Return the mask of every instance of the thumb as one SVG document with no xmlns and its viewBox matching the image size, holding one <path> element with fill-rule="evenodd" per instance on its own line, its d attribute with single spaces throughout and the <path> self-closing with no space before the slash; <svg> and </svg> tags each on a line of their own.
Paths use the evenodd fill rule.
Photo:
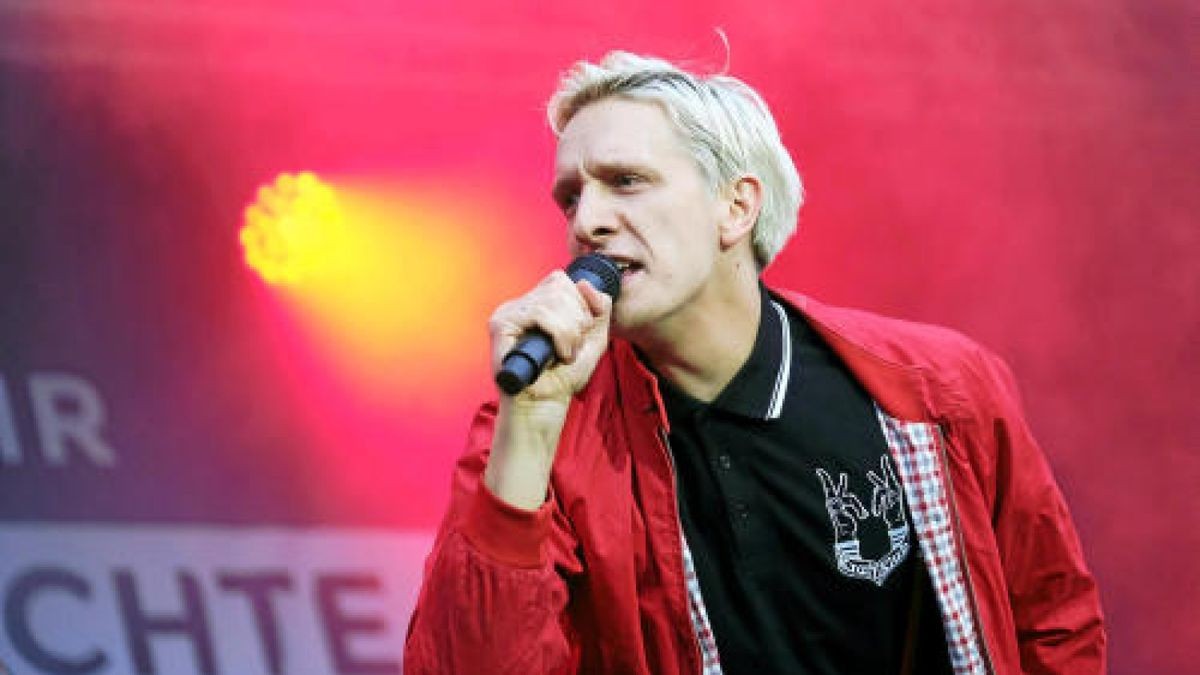
<svg viewBox="0 0 1200 675">
<path fill-rule="evenodd" d="M 587 281 L 580 280 L 576 282 L 576 286 L 580 293 L 584 298 L 593 317 L 605 323 L 609 320 L 612 308 L 612 300 L 611 296 L 596 289 Z"/>
</svg>

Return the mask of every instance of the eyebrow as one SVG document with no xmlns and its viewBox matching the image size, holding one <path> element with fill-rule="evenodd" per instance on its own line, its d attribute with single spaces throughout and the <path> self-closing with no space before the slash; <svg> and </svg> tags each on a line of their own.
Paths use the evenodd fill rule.
<svg viewBox="0 0 1200 675">
<path fill-rule="evenodd" d="M 640 174 L 652 179 L 660 178 L 660 173 L 650 167 L 643 164 L 621 161 L 593 161 L 584 165 L 584 172 L 602 179 L 620 174 L 631 173 Z M 568 173 L 556 178 L 551 189 L 551 195 L 557 202 L 561 202 L 570 191 L 577 189 L 581 182 L 578 170 L 573 169 Z"/>
</svg>

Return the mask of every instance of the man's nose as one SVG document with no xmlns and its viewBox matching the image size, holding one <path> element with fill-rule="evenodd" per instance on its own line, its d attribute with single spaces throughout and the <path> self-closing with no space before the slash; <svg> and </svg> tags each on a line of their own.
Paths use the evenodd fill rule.
<svg viewBox="0 0 1200 675">
<path fill-rule="evenodd" d="M 595 186 L 585 186 L 580 192 L 572 220 L 572 227 L 575 239 L 583 246 L 593 248 L 601 244 L 617 232 L 619 223 L 614 206 L 601 189 Z"/>
</svg>

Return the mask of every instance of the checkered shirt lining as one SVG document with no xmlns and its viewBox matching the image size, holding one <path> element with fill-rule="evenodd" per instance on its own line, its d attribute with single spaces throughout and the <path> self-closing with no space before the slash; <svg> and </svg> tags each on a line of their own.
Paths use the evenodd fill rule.
<svg viewBox="0 0 1200 675">
<path fill-rule="evenodd" d="M 889 416 L 876 406 L 886 442 L 897 468 L 924 560 L 932 581 L 945 630 L 951 665 L 956 675 L 983 675 L 986 671 L 977 639 L 966 581 L 960 563 L 947 488 L 948 482 L 938 461 L 940 432 L 936 424 L 900 421 Z"/>
<path fill-rule="evenodd" d="M 884 437 L 904 488 L 909 510 L 925 563 L 930 575 L 945 629 L 951 664 L 956 675 L 984 675 L 986 670 L 977 639 L 966 583 L 959 561 L 946 485 L 938 460 L 940 431 L 934 423 L 903 422 L 889 416 L 876 406 Z M 702 657 L 702 675 L 722 675 L 716 640 L 711 628 L 689 547 L 681 530 L 682 550 L 686 585 L 689 598 L 689 611 Z"/>
<path fill-rule="evenodd" d="M 689 611 L 698 642 L 702 658 L 702 675 L 723 675 L 714 634 L 711 629 L 689 546 L 681 530 L 681 536 L 685 578 L 689 599 Z"/>
</svg>

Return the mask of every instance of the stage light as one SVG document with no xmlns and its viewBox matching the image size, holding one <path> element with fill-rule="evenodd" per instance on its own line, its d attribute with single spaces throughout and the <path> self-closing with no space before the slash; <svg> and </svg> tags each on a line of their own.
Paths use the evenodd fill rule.
<svg viewBox="0 0 1200 675">
<path fill-rule="evenodd" d="M 344 218 L 333 189 L 310 171 L 296 174 L 282 173 L 274 182 L 259 189 L 256 202 L 246 208 L 244 225 L 239 233 L 247 264 L 270 284 L 296 284 L 312 274 L 330 248 L 331 240 L 344 225 Z"/>
<path fill-rule="evenodd" d="M 262 186 L 246 210 L 240 232 L 245 288 L 260 303 L 261 357 L 275 364 L 270 392 L 290 400 L 297 413 L 293 421 L 309 441 L 310 463 L 320 469 L 324 498 L 345 500 L 344 494 L 377 513 L 415 512 L 410 500 L 441 503 L 441 483 L 418 479 L 461 444 L 460 431 L 477 404 L 492 394 L 486 319 L 497 304 L 533 284 L 557 259 L 541 252 L 556 249 L 557 239 L 539 237 L 529 224 L 534 218 L 499 190 L 476 177 L 426 172 L 399 177 L 301 172 L 281 175 Z M 421 516 L 436 520 L 435 508 Z"/>
<path fill-rule="evenodd" d="M 266 282 L 286 321 L 300 330 L 299 352 L 289 357 L 296 364 L 301 353 L 316 360 L 312 388 L 343 391 L 343 397 L 390 407 L 400 402 L 455 400 L 469 381 L 486 382 L 485 326 L 489 311 L 514 287 L 512 269 L 494 262 L 510 258 L 500 254 L 509 211 L 479 185 L 455 186 L 453 179 L 423 177 L 403 182 L 351 178 L 323 179 L 311 172 L 282 174 L 258 190 L 255 202 L 247 207 L 240 237 L 247 265 Z"/>
</svg>

